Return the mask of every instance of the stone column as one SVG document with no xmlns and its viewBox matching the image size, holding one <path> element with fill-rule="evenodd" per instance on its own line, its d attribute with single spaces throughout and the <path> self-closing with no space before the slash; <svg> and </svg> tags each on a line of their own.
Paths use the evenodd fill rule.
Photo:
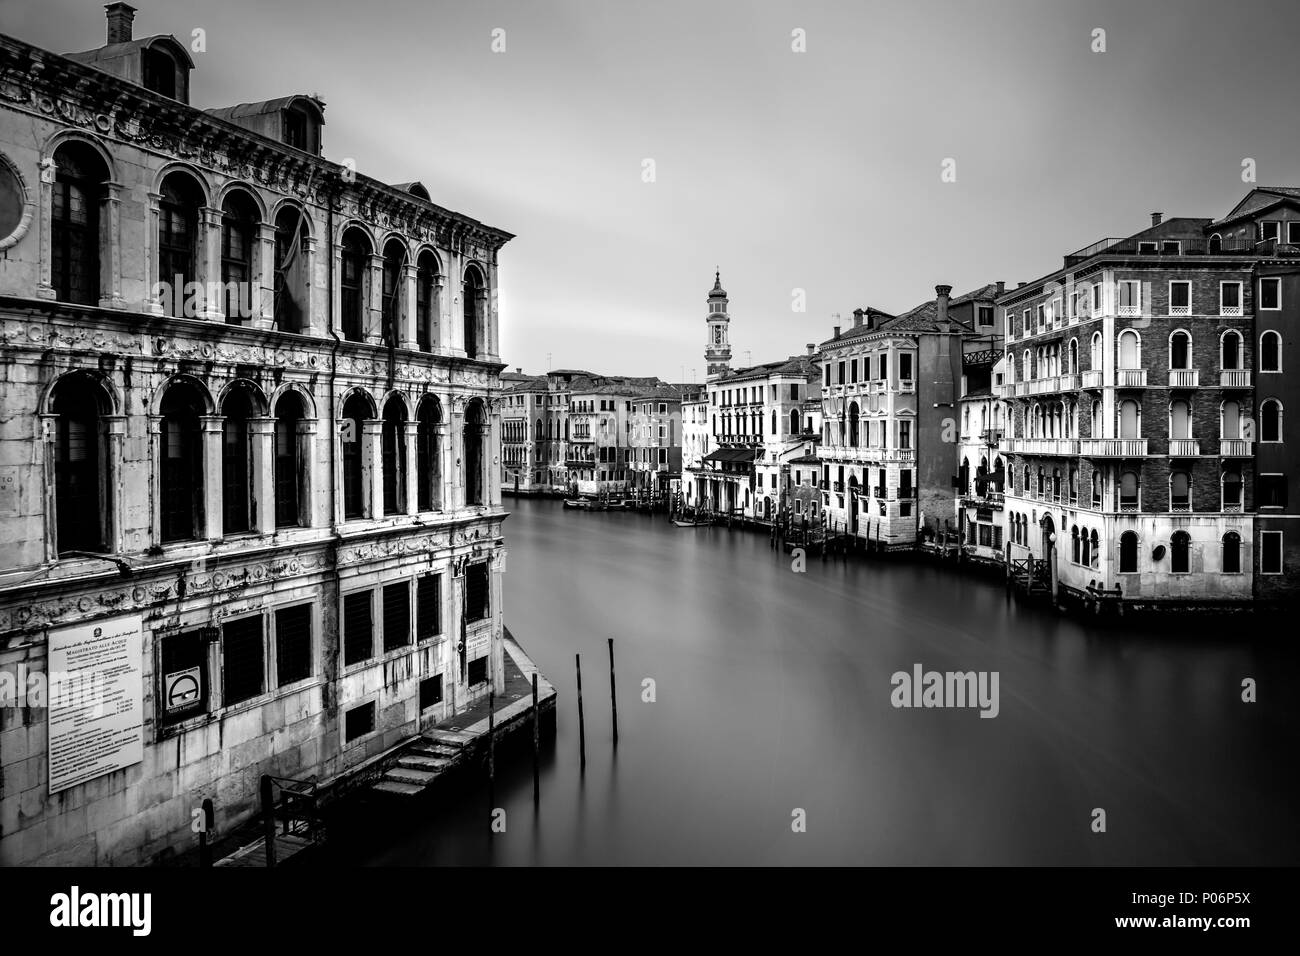
<svg viewBox="0 0 1300 956">
<path fill-rule="evenodd" d="M 433 425 L 433 438 L 435 445 L 433 455 L 436 471 L 436 475 L 432 490 L 432 503 L 434 510 L 446 510 L 452 498 L 450 491 L 450 472 L 448 457 L 449 451 L 448 444 L 447 425 L 440 421 Z"/>
<path fill-rule="evenodd" d="M 442 353 L 446 350 L 445 337 L 448 323 L 444 315 L 445 303 L 448 298 L 445 292 L 445 282 L 443 276 L 439 275 L 434 278 L 431 295 L 432 299 L 430 305 L 430 317 L 433 327 L 429 332 L 430 347 L 432 351 Z"/>
<path fill-rule="evenodd" d="M 324 315 L 321 314 L 320 305 L 317 301 L 317 285 L 315 275 L 317 263 L 316 250 L 317 240 L 311 236 L 301 236 L 300 247 L 303 258 L 302 269 L 305 280 L 303 308 L 303 334 L 318 336 L 327 335 L 329 331 L 326 327 Z M 334 289 L 327 289 L 326 296 L 333 297 Z M 337 315 L 337 305 L 334 314 Z"/>
<path fill-rule="evenodd" d="M 327 314 L 333 316 L 333 326 L 332 330 L 326 328 L 326 332 L 331 332 L 340 339 L 344 338 L 343 329 L 342 304 L 341 292 L 343 273 L 343 253 L 341 244 L 336 235 L 334 247 L 327 252 L 333 259 L 333 269 L 334 281 L 326 291 L 327 301 L 331 304 Z M 325 328 L 326 316 L 321 319 L 321 328 Z"/>
<path fill-rule="evenodd" d="M 319 421 L 313 418 L 298 419 L 296 430 L 296 439 L 298 443 L 298 454 L 304 465 L 299 485 L 300 513 L 305 515 L 308 526 L 317 527 L 327 522 L 316 500 L 314 477 L 317 471 L 316 454 L 316 438 L 318 431 Z"/>
<path fill-rule="evenodd" d="M 363 456 L 363 493 L 369 503 L 368 518 L 373 520 L 383 516 L 382 430 L 383 419 L 369 419 L 362 422 Z"/>
<path fill-rule="evenodd" d="M 383 288 L 383 256 L 372 252 L 368 257 L 366 295 L 367 306 L 363 318 L 363 341 L 370 344 L 383 344 L 382 298 Z"/>
<path fill-rule="evenodd" d="M 99 305 L 104 308 L 124 309 L 126 304 L 122 294 L 122 257 L 120 227 L 121 184 L 108 181 L 105 185 L 106 193 L 101 202 L 100 278 L 101 290 Z"/>
<path fill-rule="evenodd" d="M 160 296 L 159 256 L 160 203 L 163 194 L 151 191 L 148 195 L 148 212 L 145 224 L 145 311 L 155 315 L 163 315 L 171 312 Z M 155 533 L 159 533 L 160 525 L 155 524 Z M 172 279 L 165 280 L 170 285 Z"/>
<path fill-rule="evenodd" d="M 486 506 L 498 506 L 502 503 L 501 490 L 502 479 L 501 462 L 501 416 L 499 408 L 494 401 L 488 412 L 488 423 L 483 427 L 482 444 L 482 453 L 483 465 L 487 472 L 483 480 L 484 495 L 483 499 Z"/>
<path fill-rule="evenodd" d="M 124 511 L 126 504 L 124 492 L 126 488 L 126 461 L 125 448 L 127 415 L 108 415 L 104 417 L 107 444 L 107 474 L 105 478 L 105 498 L 109 514 L 105 534 L 107 547 L 118 554 L 126 551 Z"/>
<path fill-rule="evenodd" d="M 46 562 L 57 560 L 58 553 L 57 538 L 56 457 L 57 426 L 58 415 L 49 413 L 43 413 L 38 416 L 36 435 L 40 443 L 42 467 L 42 473 L 40 482 L 41 510 L 44 515 L 43 554 Z"/>
<path fill-rule="evenodd" d="M 253 292 L 251 299 L 253 318 L 249 321 L 253 328 L 270 329 L 274 327 L 275 313 L 275 302 L 274 298 L 275 278 L 274 258 L 275 254 L 275 229 L 273 223 L 263 222 L 258 224 L 256 245 L 254 255 L 254 275 L 250 277 Z"/>
<path fill-rule="evenodd" d="M 54 299 L 56 295 L 52 285 L 52 227 L 53 187 L 57 172 L 57 167 L 52 157 L 41 161 L 39 180 L 39 260 L 36 296 L 43 299 Z"/>
<path fill-rule="evenodd" d="M 199 219 L 195 276 L 203 291 L 203 307 L 197 318 L 212 321 L 224 321 L 224 307 L 219 294 L 215 295 L 221 282 L 221 241 L 222 211 L 218 208 L 204 206 L 199 209 Z"/>
<path fill-rule="evenodd" d="M 409 420 L 402 423 L 403 446 L 400 453 L 404 456 L 404 468 L 406 480 L 404 484 L 404 513 L 408 515 L 418 514 L 418 493 L 419 483 L 428 479 L 418 472 L 417 457 L 417 428 L 415 422 Z"/>
<path fill-rule="evenodd" d="M 458 510 L 464 508 L 466 503 L 464 475 L 465 471 L 464 452 L 464 431 L 465 417 L 463 409 L 452 414 L 450 422 L 448 449 L 448 459 L 455 465 L 447 471 L 447 481 L 443 483 L 448 494 L 444 506 L 446 510 Z"/>
<path fill-rule="evenodd" d="M 161 415 L 150 414 L 148 418 L 149 436 L 149 477 L 148 494 L 150 510 L 149 538 L 146 547 L 160 546 L 162 539 L 161 519 L 162 505 L 161 473 L 162 463 L 162 429 L 163 419 Z"/>
<path fill-rule="evenodd" d="M 418 349 L 418 332 L 416 325 L 418 319 L 417 298 L 417 269 L 413 263 L 409 262 L 404 264 L 400 280 L 402 292 L 400 297 L 403 306 L 399 322 L 400 328 L 394 331 L 396 340 L 401 348 L 410 349 Z"/>
<path fill-rule="evenodd" d="M 203 449 L 204 512 L 205 536 L 209 539 L 220 539 L 223 535 L 223 507 L 222 452 L 224 417 L 219 415 L 205 415 L 200 417 Z"/>
<path fill-rule="evenodd" d="M 261 417 L 248 420 L 251 451 L 251 467 L 253 475 L 254 516 L 254 529 L 262 534 L 273 534 L 276 528 L 275 503 L 275 419 L 270 417 Z"/>
</svg>

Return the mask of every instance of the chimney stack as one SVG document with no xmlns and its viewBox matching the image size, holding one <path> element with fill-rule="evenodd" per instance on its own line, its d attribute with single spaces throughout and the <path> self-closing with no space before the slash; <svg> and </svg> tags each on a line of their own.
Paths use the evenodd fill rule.
<svg viewBox="0 0 1300 956">
<path fill-rule="evenodd" d="M 952 289 L 951 285 L 938 285 L 935 287 L 936 295 L 936 319 L 941 328 L 947 329 L 949 300 Z"/>
<path fill-rule="evenodd" d="M 838 324 L 833 327 L 833 338 L 838 338 L 841 332 L 841 328 Z"/>
<path fill-rule="evenodd" d="M 856 329 L 862 327 L 864 311 L 860 308 L 858 308 L 853 311 L 853 328 Z"/>
<path fill-rule="evenodd" d="M 808 357 L 813 357 L 815 349 L 815 343 L 806 343 L 806 348 Z"/>
<path fill-rule="evenodd" d="M 1151 224 L 1153 227 L 1161 224 L 1162 220 L 1162 212 L 1157 211 L 1151 213 Z"/>
<path fill-rule="evenodd" d="M 996 292 L 997 296 L 1003 295 L 1005 291 L 1005 280 L 998 280 L 996 284 Z"/>
<path fill-rule="evenodd" d="M 107 27 L 107 44 L 115 44 L 128 42 L 132 40 L 132 25 L 136 9 L 125 2 L 114 2 L 106 5 Z"/>
</svg>

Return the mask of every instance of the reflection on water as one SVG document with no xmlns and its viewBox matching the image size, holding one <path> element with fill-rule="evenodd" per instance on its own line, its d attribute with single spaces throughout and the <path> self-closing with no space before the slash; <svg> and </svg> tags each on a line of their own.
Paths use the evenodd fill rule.
<svg viewBox="0 0 1300 956">
<path fill-rule="evenodd" d="M 1297 750 L 1297 657 L 1290 634 L 1202 616 L 1163 630 L 1103 627 L 1008 601 L 998 579 L 961 575 L 922 563 L 810 560 L 803 575 L 760 534 L 674 527 L 661 516 L 564 512 L 559 502 L 512 500 L 507 523 L 506 623 L 561 693 L 557 737 L 543 759 L 540 807 L 534 812 L 528 747 L 499 760 L 493 804 L 506 810 L 506 833 L 489 836 L 487 784 L 471 779 L 425 809 L 420 819 L 335 849 L 340 858 L 371 864 L 1300 864 L 1300 822 L 1293 811 L 1292 766 Z M 896 709 L 890 705 L 891 675 L 919 663 L 928 671 L 998 671 L 1001 709 L 996 719 L 981 719 L 975 709 Z M 606 637 L 616 638 L 620 743 L 616 754 L 611 744 Z M 582 653 L 588 767 L 579 773 L 574 653 Z M 1258 679 L 1259 704 L 1240 702 L 1242 678 Z M 1090 832 L 1093 808 L 1106 809 L 1107 833 Z M 791 832 L 795 808 L 806 811 L 807 832 Z M 641 701 L 645 680 L 654 681 L 655 703 Z"/>
</svg>

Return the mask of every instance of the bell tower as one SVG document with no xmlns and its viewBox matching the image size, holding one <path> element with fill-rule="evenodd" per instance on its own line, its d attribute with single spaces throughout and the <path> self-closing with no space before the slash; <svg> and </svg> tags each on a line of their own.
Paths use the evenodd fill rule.
<svg viewBox="0 0 1300 956">
<path fill-rule="evenodd" d="M 728 371 L 731 354 L 728 332 L 730 319 L 728 313 L 728 297 L 720 282 L 720 270 L 715 275 L 715 285 L 708 294 L 708 313 L 707 317 L 708 335 L 705 354 L 707 369 L 707 381 L 713 381 Z"/>
</svg>

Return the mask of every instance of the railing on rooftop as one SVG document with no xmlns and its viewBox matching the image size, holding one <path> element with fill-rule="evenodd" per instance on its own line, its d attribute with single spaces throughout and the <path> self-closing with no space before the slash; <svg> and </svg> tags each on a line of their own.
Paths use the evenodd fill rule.
<svg viewBox="0 0 1300 956">
<path fill-rule="evenodd" d="M 1300 246 L 1275 240 L 1225 239 L 1212 239 L 1204 237 L 1173 239 L 1145 239 L 1127 237 L 1123 238 L 1105 238 L 1065 256 L 1065 267 L 1071 267 L 1100 254 L 1145 256 L 1254 255 L 1277 257 L 1300 257 Z"/>
</svg>

